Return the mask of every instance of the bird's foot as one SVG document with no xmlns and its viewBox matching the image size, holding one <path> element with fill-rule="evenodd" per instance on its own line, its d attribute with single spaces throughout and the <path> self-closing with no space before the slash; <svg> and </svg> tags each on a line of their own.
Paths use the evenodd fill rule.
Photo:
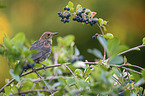
<svg viewBox="0 0 145 96">
<path fill-rule="evenodd" d="M 39 64 L 43 65 L 44 70 L 46 71 L 46 65 L 41 63 Z"/>
<path fill-rule="evenodd" d="M 31 69 L 33 70 L 31 71 L 36 72 L 36 69 L 34 68 Z"/>
</svg>

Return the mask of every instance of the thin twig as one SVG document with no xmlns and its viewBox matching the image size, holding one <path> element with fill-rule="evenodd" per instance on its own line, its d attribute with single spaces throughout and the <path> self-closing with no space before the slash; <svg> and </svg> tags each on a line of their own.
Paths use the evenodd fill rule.
<svg viewBox="0 0 145 96">
<path fill-rule="evenodd" d="M 61 77 L 65 79 L 68 79 L 73 78 L 75 77 L 70 77 L 58 76 L 52 76 L 45 78 L 43 77 L 42 76 L 43 80 L 52 80 L 57 79 Z M 38 78 L 39 79 L 32 79 L 33 82 L 41 81 L 42 79 Z"/>
<path fill-rule="evenodd" d="M 121 55 L 128 52 L 132 51 L 138 48 L 145 47 L 145 45 L 143 44 L 138 46 L 137 46 L 127 50 L 120 53 L 117 55 Z"/>
<path fill-rule="evenodd" d="M 14 83 L 15 79 L 12 79 L 12 80 L 3 86 L 0 90 L 0 92 L 4 90 L 3 89 L 7 86 L 9 86 L 13 81 Z M 45 68 L 49 68 L 61 66 L 63 64 L 55 64 L 53 65 L 49 65 L 45 66 Z M 26 72 L 21 75 L 21 77 L 31 73 L 34 71 L 32 70 L 27 72 Z M 34 69 L 37 71 L 44 69 L 44 67 L 39 67 L 41 68 Z M 71 64 L 69 63 L 63 63 L 66 64 Z"/>
<path fill-rule="evenodd" d="M 48 89 L 48 91 L 49 89 L 51 94 L 52 94 L 51 90 L 50 90 L 48 85 L 39 73 L 33 68 L 33 70 L 40 78 L 44 83 Z"/>
<path fill-rule="evenodd" d="M 132 69 L 124 67 L 120 67 L 127 70 L 132 71 L 139 74 L 143 74 L 142 73 Z"/>
<path fill-rule="evenodd" d="M 4 90 L 3 89 L 7 86 L 9 86 L 13 81 L 14 83 L 15 79 L 13 79 L 6 84 L 0 89 L 0 92 Z"/>
<path fill-rule="evenodd" d="M 104 35 L 103 31 L 101 27 L 97 22 L 98 27 L 99 27 L 102 34 L 104 37 Z"/>
<path fill-rule="evenodd" d="M 34 89 L 36 90 L 32 90 L 22 91 L 17 92 L 19 93 L 15 93 L 12 95 L 23 94 L 31 93 L 38 92 L 46 92 L 50 93 L 50 90 L 49 90 L 47 89 Z M 51 91 L 56 91 L 58 90 L 51 90 Z"/>
<path fill-rule="evenodd" d="M 78 80 L 74 73 L 73 73 L 69 67 L 65 64 L 64 64 L 69 70 L 76 79 Z"/>
<path fill-rule="evenodd" d="M 127 64 L 124 64 L 120 65 L 111 65 L 109 66 L 121 67 L 125 66 L 129 66 L 141 69 L 142 70 L 143 70 L 145 69 L 141 67 L 136 65 L 131 65 Z"/>
<path fill-rule="evenodd" d="M 122 85 L 120 81 L 119 79 L 118 81 L 117 77 L 116 79 L 114 75 L 113 77 L 117 83 L 118 82 L 121 86 Z"/>
</svg>

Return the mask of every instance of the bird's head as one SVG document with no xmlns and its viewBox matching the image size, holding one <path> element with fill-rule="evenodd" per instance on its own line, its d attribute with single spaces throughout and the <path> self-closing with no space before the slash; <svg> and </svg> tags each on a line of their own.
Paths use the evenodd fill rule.
<svg viewBox="0 0 145 96">
<path fill-rule="evenodd" d="M 49 41 L 52 40 L 52 37 L 57 34 L 59 33 L 57 32 L 54 33 L 50 32 L 44 32 L 40 38 L 40 40 L 45 40 Z"/>
</svg>

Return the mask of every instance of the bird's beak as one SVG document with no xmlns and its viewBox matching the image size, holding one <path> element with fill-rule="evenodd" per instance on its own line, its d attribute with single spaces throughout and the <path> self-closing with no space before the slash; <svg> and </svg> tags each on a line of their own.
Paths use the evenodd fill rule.
<svg viewBox="0 0 145 96">
<path fill-rule="evenodd" d="M 54 35 L 58 34 L 60 33 L 56 32 L 54 33 L 52 34 Z"/>
</svg>

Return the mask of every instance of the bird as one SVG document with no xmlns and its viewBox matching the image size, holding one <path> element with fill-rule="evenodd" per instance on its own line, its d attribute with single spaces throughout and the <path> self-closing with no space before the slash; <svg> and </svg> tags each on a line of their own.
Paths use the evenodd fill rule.
<svg viewBox="0 0 145 96">
<path fill-rule="evenodd" d="M 45 65 L 41 63 L 41 62 L 45 60 L 49 57 L 51 53 L 52 39 L 54 35 L 58 34 L 58 32 L 53 33 L 51 32 L 44 32 L 40 38 L 40 39 L 34 42 L 29 49 L 30 50 L 37 50 L 37 52 L 33 54 L 32 53 L 31 59 L 35 62 L 31 63 L 27 61 L 25 61 L 25 63 L 23 67 L 21 74 L 20 72 L 20 77 L 22 75 L 23 71 L 25 71 L 30 68 L 34 68 L 32 67 L 36 64 L 35 63 L 41 64 L 45 66 Z"/>
</svg>

